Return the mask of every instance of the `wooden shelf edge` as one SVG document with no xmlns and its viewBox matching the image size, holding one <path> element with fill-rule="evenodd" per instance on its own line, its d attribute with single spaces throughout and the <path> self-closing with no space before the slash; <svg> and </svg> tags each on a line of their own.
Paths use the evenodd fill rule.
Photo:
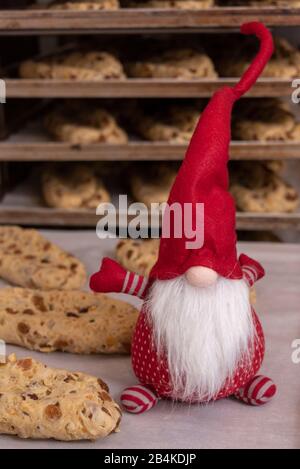
<svg viewBox="0 0 300 469">
<path fill-rule="evenodd" d="M 83 146 L 79 145 L 72 145 L 64 143 L 40 142 L 30 142 L 32 143 L 18 141 L 17 143 L 2 141 L 0 144 L 0 161 L 4 162 L 13 161 L 123 161 L 162 161 L 167 160 L 180 161 L 184 156 L 187 145 L 182 145 L 163 143 L 133 142 L 123 145 L 96 144 Z M 300 159 L 300 142 L 268 142 L 264 143 L 256 142 L 240 142 L 234 141 L 231 145 L 230 152 L 232 160 L 295 160 Z"/>
<path fill-rule="evenodd" d="M 189 81 L 166 79 L 134 79 L 96 82 L 96 81 L 83 82 L 66 80 L 10 79 L 5 79 L 7 98 L 74 98 L 76 97 L 85 98 L 168 98 L 209 97 L 222 86 L 233 86 L 237 83 L 238 79 L 230 78 L 222 78 L 215 80 L 206 79 Z M 293 80 L 286 80 L 268 79 L 260 79 L 246 97 L 290 97 L 292 92 L 291 84 Z"/>
<path fill-rule="evenodd" d="M 0 224 L 15 224 L 31 226 L 46 226 L 95 228 L 97 223 L 100 219 L 100 216 L 97 216 L 94 211 L 72 210 L 64 210 L 39 207 L 0 207 Z M 275 214 L 271 213 L 267 214 L 243 213 L 238 212 L 237 217 L 237 229 L 244 230 L 300 230 L 300 213 L 290 214 Z"/>
<path fill-rule="evenodd" d="M 39 10 L 0 10 L 0 32 L 4 33 L 12 31 L 32 34 L 36 32 L 54 33 L 58 31 L 123 30 L 133 30 L 146 29 L 150 30 L 159 29 L 176 29 L 180 28 L 188 30 L 213 27 L 239 27 L 242 22 L 259 20 L 270 26 L 300 26 L 300 9 L 267 7 L 263 8 L 251 7 L 236 7 L 228 8 L 216 7 L 211 9 L 195 11 L 179 10 L 122 9 L 115 11 L 89 11 L 85 12 L 71 11 Z"/>
<path fill-rule="evenodd" d="M 241 230 L 295 230 L 300 231 L 300 213 L 294 213 L 290 214 L 284 213 L 266 213 L 262 214 L 252 213 L 237 213 L 237 228 Z"/>
</svg>

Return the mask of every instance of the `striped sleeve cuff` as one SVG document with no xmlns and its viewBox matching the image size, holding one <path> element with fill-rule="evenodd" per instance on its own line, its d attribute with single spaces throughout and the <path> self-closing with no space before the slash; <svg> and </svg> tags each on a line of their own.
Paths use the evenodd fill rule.
<svg viewBox="0 0 300 469">
<path fill-rule="evenodd" d="M 122 292 L 123 293 L 127 294 L 141 298 L 143 298 L 145 293 L 148 282 L 148 278 L 135 274 L 131 272 L 127 271 L 124 281 Z"/>
<path fill-rule="evenodd" d="M 251 288 L 258 279 L 258 277 L 257 273 L 252 267 L 248 266 L 243 266 L 242 269 L 243 273 L 243 277 L 246 281 L 250 288 Z"/>
<path fill-rule="evenodd" d="M 244 279 L 251 288 L 254 284 L 254 283 L 261 279 L 265 274 L 265 272 L 263 268 L 260 263 L 252 259 L 244 254 L 242 254 L 239 259 L 240 263 L 243 273 L 243 277 Z"/>
</svg>

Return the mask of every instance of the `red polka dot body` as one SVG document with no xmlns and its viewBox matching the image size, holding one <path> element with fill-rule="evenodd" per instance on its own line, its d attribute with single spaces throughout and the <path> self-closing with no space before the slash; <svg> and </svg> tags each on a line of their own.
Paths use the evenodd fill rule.
<svg viewBox="0 0 300 469">
<path fill-rule="evenodd" d="M 132 363 L 134 371 L 140 383 L 147 386 L 155 392 L 158 397 L 171 398 L 182 401 L 181 397 L 172 395 L 172 389 L 170 381 L 167 362 L 165 357 L 158 357 L 152 341 L 151 329 L 148 323 L 144 308 L 140 314 L 134 335 L 132 345 Z M 259 320 L 254 310 L 253 313 L 256 331 L 256 336 L 253 357 L 250 365 L 245 366 L 245 363 L 241 362 L 236 371 L 233 378 L 229 380 L 224 387 L 213 400 L 217 400 L 223 398 L 233 395 L 241 388 L 247 384 L 255 375 L 260 368 L 264 357 L 265 345 L 263 330 Z M 191 397 L 188 402 L 199 402 Z"/>
</svg>

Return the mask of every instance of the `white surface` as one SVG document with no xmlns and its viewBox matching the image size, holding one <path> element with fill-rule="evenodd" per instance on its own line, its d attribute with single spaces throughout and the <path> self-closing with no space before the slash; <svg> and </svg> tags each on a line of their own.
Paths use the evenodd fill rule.
<svg viewBox="0 0 300 469">
<path fill-rule="evenodd" d="M 299 312 L 300 298 L 300 245 L 243 244 L 242 250 L 262 262 L 268 271 L 268 275 L 258 286 L 258 311 L 265 329 L 267 344 L 266 358 L 262 372 L 273 378 L 278 386 L 278 394 L 275 400 L 267 406 L 259 408 L 249 407 L 234 400 L 229 399 L 205 406 L 191 406 L 162 402 L 150 412 L 139 416 L 124 414 L 120 432 L 98 442 L 66 443 L 51 441 L 23 441 L 18 438 L 0 435 L 0 449 L 7 448 L 19 449 L 24 448 L 103 448 L 107 449 L 126 448 L 254 448 L 300 448 L 300 365 L 291 363 L 292 341 L 300 337 L 300 316 Z M 19 357 L 32 356 L 52 366 L 81 371 L 93 374 L 103 378 L 110 386 L 112 394 L 116 400 L 123 388 L 136 382 L 131 369 L 129 357 L 109 356 L 80 356 L 58 353 L 48 355 L 30 352 L 21 348 L 8 346 L 8 351 L 17 353 Z M 115 241 L 99 241 L 93 231 L 47 231 L 47 237 L 75 254 L 84 261 L 90 274 L 96 270 L 103 254 L 113 256 Z"/>
</svg>

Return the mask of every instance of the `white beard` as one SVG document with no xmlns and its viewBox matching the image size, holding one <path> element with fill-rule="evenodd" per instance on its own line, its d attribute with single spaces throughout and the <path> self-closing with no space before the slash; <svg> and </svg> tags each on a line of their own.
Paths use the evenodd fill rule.
<svg viewBox="0 0 300 469">
<path fill-rule="evenodd" d="M 232 378 L 241 359 L 247 364 L 251 359 L 253 345 L 256 333 L 254 325 L 249 296 L 249 288 L 244 280 L 230 280 L 219 277 L 215 285 L 205 288 L 198 288 L 190 285 L 184 276 L 166 281 L 155 281 L 151 289 L 146 308 L 148 319 L 153 331 L 153 341 L 159 356 L 165 355 L 167 360 L 172 389 L 172 395 L 173 399 L 208 401 L 214 398 L 222 389 L 228 379 Z"/>
</svg>

